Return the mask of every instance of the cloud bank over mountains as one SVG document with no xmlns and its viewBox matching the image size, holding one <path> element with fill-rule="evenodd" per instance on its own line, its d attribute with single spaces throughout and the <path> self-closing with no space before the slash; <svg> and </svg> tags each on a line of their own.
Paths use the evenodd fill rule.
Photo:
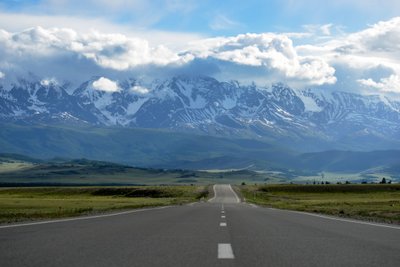
<svg viewBox="0 0 400 267">
<path fill-rule="evenodd" d="M 50 81 L 83 80 L 93 76 L 100 76 L 97 85 L 101 90 L 118 90 L 117 80 L 128 76 L 159 77 L 163 75 L 189 74 L 198 75 L 209 75 L 218 78 L 239 80 L 245 82 L 254 81 L 262 85 L 274 82 L 283 82 L 296 87 L 336 87 L 343 90 L 371 93 L 400 93 L 400 16 L 386 21 L 382 21 L 370 26 L 362 31 L 348 34 L 332 35 L 330 29 L 332 25 L 325 27 L 324 34 L 330 37 L 304 44 L 289 34 L 281 33 L 248 33 L 235 36 L 207 38 L 193 41 L 185 45 L 186 49 L 176 49 L 179 46 L 155 45 L 143 38 L 136 38 L 121 34 L 112 34 L 95 31 L 84 33 L 69 28 L 49 28 L 37 27 L 18 32 L 0 31 L 0 81 L 21 73 L 32 72 Z"/>
</svg>

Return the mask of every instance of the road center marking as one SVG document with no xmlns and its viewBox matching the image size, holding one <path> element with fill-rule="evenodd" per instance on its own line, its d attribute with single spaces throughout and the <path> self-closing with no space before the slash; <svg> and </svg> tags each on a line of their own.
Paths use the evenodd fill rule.
<svg viewBox="0 0 400 267">
<path fill-rule="evenodd" d="M 218 246 L 218 259 L 234 259 L 234 256 L 233 251 L 231 245 L 232 244 L 226 243 L 219 243 Z"/>
<path fill-rule="evenodd" d="M 225 215 L 221 215 L 221 219 L 222 217 L 223 219 L 227 217 Z"/>
<path fill-rule="evenodd" d="M 227 225 L 227 223 L 225 222 L 221 222 L 220 225 L 222 227 L 226 227 Z"/>
<path fill-rule="evenodd" d="M 221 211 L 222 214 L 226 213 L 224 212 L 226 211 Z"/>
</svg>

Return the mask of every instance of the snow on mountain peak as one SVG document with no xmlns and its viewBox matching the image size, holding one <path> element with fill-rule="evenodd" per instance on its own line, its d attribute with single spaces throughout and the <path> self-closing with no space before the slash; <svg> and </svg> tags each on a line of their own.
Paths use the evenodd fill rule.
<svg viewBox="0 0 400 267">
<path fill-rule="evenodd" d="M 302 136 L 318 136 L 325 140 L 333 140 L 367 129 L 369 135 L 384 136 L 385 140 L 398 137 L 400 133 L 400 102 L 378 96 L 366 96 L 336 91 L 330 92 L 307 90 L 295 90 L 283 84 L 274 84 L 268 89 L 251 85 L 246 86 L 235 82 L 221 82 L 209 77 L 189 77 L 181 76 L 148 83 L 134 79 L 129 79 L 116 82 L 104 77 L 95 77 L 81 84 L 72 94 L 68 94 L 63 87 L 50 79 L 32 79 L 33 75 L 27 79 L 21 79 L 8 90 L 2 90 L 0 97 L 0 118 L 16 120 L 20 118 L 36 120 L 33 115 L 51 119 L 57 118 L 67 120 L 81 120 L 85 122 L 110 126 L 165 128 L 181 131 L 197 131 L 201 133 L 242 136 L 294 136 L 298 139 Z"/>
<path fill-rule="evenodd" d="M 58 81 L 54 78 L 45 78 L 47 79 L 42 79 L 40 82 L 41 85 L 43 86 L 58 85 Z"/>
</svg>

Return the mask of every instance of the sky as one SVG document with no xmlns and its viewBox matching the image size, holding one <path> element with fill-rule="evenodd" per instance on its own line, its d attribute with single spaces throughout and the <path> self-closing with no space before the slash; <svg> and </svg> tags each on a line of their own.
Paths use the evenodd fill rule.
<svg viewBox="0 0 400 267">
<path fill-rule="evenodd" d="M 372 94 L 400 94 L 400 0 L 339 0 L 331 1 L 309 0 L 266 0 L 262 1 L 204 0 L 200 1 L 188 0 L 85 0 L 0 0 L 0 82 L 28 72 L 33 73 L 46 81 L 60 82 L 73 80 L 79 83 L 93 76 L 101 76 L 114 86 L 119 80 L 132 76 L 148 79 L 168 77 L 174 75 L 207 75 L 222 80 L 238 80 L 244 83 L 255 82 L 261 86 L 279 81 L 298 88 L 319 88 L 329 90 L 337 89 Z"/>
</svg>

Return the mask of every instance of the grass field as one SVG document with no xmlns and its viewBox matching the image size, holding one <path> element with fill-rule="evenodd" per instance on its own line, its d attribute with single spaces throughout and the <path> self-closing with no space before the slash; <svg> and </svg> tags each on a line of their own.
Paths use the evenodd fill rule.
<svg viewBox="0 0 400 267">
<path fill-rule="evenodd" d="M 30 188 L 4 188 L 0 189 L 0 223 L 6 223 L 53 218 L 58 218 L 103 212 L 113 210 L 131 209 L 156 206 L 173 205 L 182 204 L 200 200 L 207 197 L 209 189 L 205 186 L 141 186 L 139 187 L 64 187 Z"/>
<path fill-rule="evenodd" d="M 240 190 L 244 198 L 249 202 L 270 207 L 326 214 L 345 217 L 400 224 L 400 184 L 393 184 L 389 185 L 379 184 L 366 184 L 364 185 L 274 185 L 252 186 L 239 186 Z"/>
<path fill-rule="evenodd" d="M 395 181 L 399 181 L 399 175 L 396 175 L 388 173 L 380 172 L 378 169 L 374 172 L 366 172 L 356 173 L 358 172 L 352 173 L 328 172 L 324 172 L 322 177 L 322 173 L 312 176 L 302 176 L 300 175 L 291 180 L 296 183 L 308 183 L 310 184 L 314 182 L 325 182 L 327 181 L 331 183 L 344 183 L 347 181 L 354 183 L 361 183 L 362 181 L 373 182 L 377 183 L 381 181 L 383 177 L 390 180 Z"/>
<path fill-rule="evenodd" d="M 8 159 L 1 161 L 0 157 L 0 186 L 47 186 L 51 185 L 66 186 L 86 186 L 91 185 L 96 186 L 107 185 L 162 185 L 166 184 L 185 185 L 195 184 L 200 185 L 206 185 L 216 183 L 228 183 L 237 184 L 243 182 L 252 183 L 281 182 L 278 178 L 262 173 L 246 170 L 226 170 L 217 172 L 176 169 L 169 170 L 163 169 L 139 168 L 107 162 L 95 161 L 83 159 L 58 162 L 50 162 L 32 163 L 24 161 Z"/>
</svg>

